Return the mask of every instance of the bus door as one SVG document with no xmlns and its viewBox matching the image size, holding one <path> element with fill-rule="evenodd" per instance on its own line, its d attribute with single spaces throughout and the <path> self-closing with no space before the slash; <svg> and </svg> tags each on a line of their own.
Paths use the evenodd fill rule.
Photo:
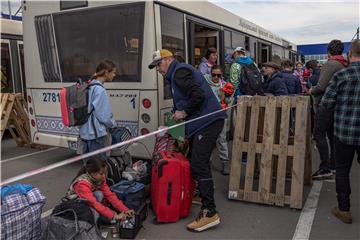
<svg viewBox="0 0 360 240">
<path fill-rule="evenodd" d="M 258 42 L 258 63 L 265 63 L 269 61 L 270 61 L 270 45 L 266 44 L 262 42 Z"/>
<path fill-rule="evenodd" d="M 206 51 L 209 47 L 215 47 L 218 51 L 219 57 L 218 55 L 218 60 L 217 64 L 221 64 L 223 63 L 222 59 L 222 55 L 220 39 L 220 27 L 210 23 L 200 20 L 195 21 L 191 18 L 189 16 L 187 20 L 188 32 L 188 45 L 189 63 L 193 65 L 196 69 L 201 62 L 202 57 L 205 57 Z"/>
</svg>

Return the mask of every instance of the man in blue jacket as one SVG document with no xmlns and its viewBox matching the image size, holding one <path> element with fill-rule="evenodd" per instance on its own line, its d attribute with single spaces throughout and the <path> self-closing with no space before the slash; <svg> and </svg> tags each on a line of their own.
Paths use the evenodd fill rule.
<svg viewBox="0 0 360 240">
<path fill-rule="evenodd" d="M 267 76 L 267 80 L 265 84 L 264 92 L 267 94 L 271 94 L 275 96 L 286 95 L 288 95 L 288 91 L 285 82 L 282 78 L 279 65 L 273 62 L 263 63 L 264 71 L 264 75 Z"/>
<path fill-rule="evenodd" d="M 224 120 L 227 116 L 224 111 L 220 111 L 221 107 L 213 92 L 201 73 L 189 64 L 181 63 L 174 59 L 173 54 L 167 50 L 164 49 L 153 52 L 153 60 L 148 67 L 151 69 L 155 68 L 170 84 L 173 99 L 174 111 L 173 118 L 176 120 L 183 120 L 187 121 L 200 118 L 185 125 L 186 137 L 189 139 L 191 152 L 190 159 L 191 168 L 194 179 L 198 182 L 198 186 L 202 200 L 202 205 L 201 210 L 197 218 L 191 223 L 186 226 L 190 231 L 196 231 L 200 232 L 217 225 L 220 223 L 220 218 L 217 212 L 214 197 L 214 188 L 210 164 L 210 157 L 215 146 L 218 137 L 224 125 Z M 219 112 L 206 117 L 202 116 L 219 110 Z"/>
<path fill-rule="evenodd" d="M 293 73 L 293 64 L 290 60 L 286 59 L 288 60 L 283 60 L 281 63 L 282 71 L 281 73 L 287 87 L 288 93 L 289 94 L 300 94 L 302 90 L 301 85 L 300 79 L 296 76 Z"/>
</svg>

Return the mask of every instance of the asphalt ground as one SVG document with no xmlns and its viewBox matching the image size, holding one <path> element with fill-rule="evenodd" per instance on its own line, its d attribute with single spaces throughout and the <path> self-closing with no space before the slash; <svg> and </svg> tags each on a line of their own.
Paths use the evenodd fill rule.
<svg viewBox="0 0 360 240">
<path fill-rule="evenodd" d="M 319 197 L 308 196 L 313 186 L 304 186 L 304 200 L 319 200 L 315 208 L 305 208 L 301 211 L 292 209 L 287 206 L 279 207 L 229 200 L 227 199 L 228 177 L 221 175 L 217 169 L 219 165 L 215 152 L 213 161 L 214 169 L 213 174 L 215 182 L 215 195 L 217 207 L 221 218 L 221 224 L 214 228 L 201 233 L 188 232 L 184 226 L 196 217 L 199 211 L 199 205 L 193 205 L 189 217 L 181 220 L 176 223 L 166 224 L 153 224 L 151 213 L 144 224 L 144 228 L 138 234 L 137 239 L 297 239 L 321 239 L 360 239 L 360 189 L 359 185 L 360 165 L 354 160 L 351 172 L 351 180 L 352 192 L 351 197 L 353 220 L 353 224 L 344 224 L 330 214 L 331 208 L 336 205 L 335 180 L 323 181 Z M 75 156 L 75 152 L 62 148 L 50 148 L 43 151 L 26 147 L 17 147 L 13 139 L 4 139 L 1 143 L 1 180 Z M 64 195 L 71 181 L 79 169 L 82 163 L 79 162 L 64 166 L 42 174 L 37 175 L 21 180 L 20 182 L 38 187 L 48 199 L 42 211 L 47 215 Z M 316 170 L 318 165 L 318 154 L 314 150 L 313 157 L 313 169 Z M 313 211 L 314 217 L 310 219 L 299 217 Z M 113 239 L 109 233 L 106 239 Z M 42 221 L 46 223 L 46 217 Z M 298 236 L 308 236 L 302 238 Z"/>
</svg>

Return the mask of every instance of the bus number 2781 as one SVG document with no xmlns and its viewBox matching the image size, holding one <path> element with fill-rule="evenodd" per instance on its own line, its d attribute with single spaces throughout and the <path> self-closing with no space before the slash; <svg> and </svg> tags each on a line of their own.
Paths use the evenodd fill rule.
<svg viewBox="0 0 360 240">
<path fill-rule="evenodd" d="M 60 97 L 59 93 L 55 93 L 45 92 L 41 95 L 43 95 L 43 102 L 60 102 Z"/>
</svg>

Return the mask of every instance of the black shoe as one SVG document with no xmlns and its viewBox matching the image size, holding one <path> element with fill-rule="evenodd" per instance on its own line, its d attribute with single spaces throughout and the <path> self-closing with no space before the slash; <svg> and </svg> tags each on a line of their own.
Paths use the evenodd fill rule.
<svg viewBox="0 0 360 240">
<path fill-rule="evenodd" d="M 329 170 L 319 169 L 319 170 L 315 172 L 312 176 L 312 179 L 315 180 L 320 180 L 331 179 L 333 175 L 333 173 Z"/>
</svg>

